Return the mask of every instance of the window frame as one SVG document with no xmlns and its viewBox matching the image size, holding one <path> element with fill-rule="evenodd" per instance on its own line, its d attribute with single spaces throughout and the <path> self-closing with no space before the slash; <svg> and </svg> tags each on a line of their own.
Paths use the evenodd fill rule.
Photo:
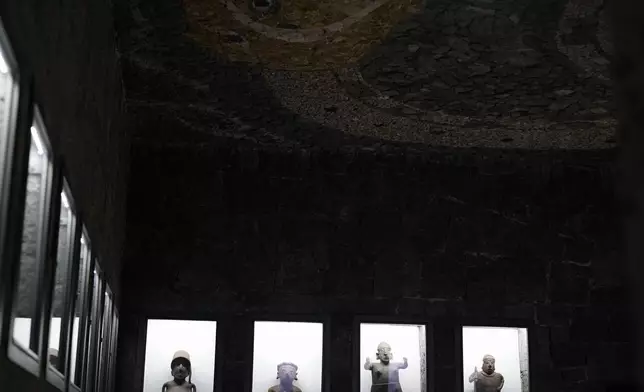
<svg viewBox="0 0 644 392">
<path fill-rule="evenodd" d="M 83 391 L 87 385 L 99 385 L 97 380 L 104 378 L 102 389 L 111 391 L 114 387 L 114 380 L 119 318 L 114 296 L 107 284 L 103 270 L 99 267 L 96 253 L 70 186 L 65 176 L 61 156 L 54 150 L 45 113 L 34 92 L 34 75 L 28 64 L 21 64 L 0 17 L 0 51 L 8 69 L 6 109 L 4 126 L 0 131 L 0 356 L 38 378 L 46 380 L 63 391 L 74 390 Z M 29 303 L 33 310 L 28 316 L 32 318 L 29 345 L 24 345 L 15 339 L 14 328 L 20 315 L 17 310 L 21 274 L 24 270 L 22 253 L 29 172 L 29 163 L 33 138 L 31 127 L 36 127 L 39 141 L 44 152 L 35 231 L 34 266 L 35 295 Z M 63 373 L 53 369 L 48 360 L 49 336 L 57 260 L 58 232 L 60 217 L 60 191 L 64 190 L 73 215 L 68 258 L 67 279 L 71 279 L 64 288 L 63 311 L 59 344 L 59 359 L 63 364 Z M 75 378 L 71 378 L 73 336 L 77 309 L 79 313 L 77 345 L 75 356 Z M 87 242 L 87 259 L 81 270 L 80 255 L 82 247 L 80 239 L 84 237 Z M 108 314 L 104 310 L 106 289 L 111 303 Z M 100 342 L 101 333 L 107 339 L 102 352 Z M 111 360 L 103 364 L 104 372 L 100 368 L 102 358 Z M 90 318 L 97 328 L 91 329 Z"/>
<path fill-rule="evenodd" d="M 0 132 L 0 140 L 2 140 L 5 147 L 4 151 L 0 150 L 0 213 L 2 218 L 0 221 L 0 234 L 4 239 L 4 233 L 6 222 L 5 216 L 6 212 L 11 176 L 11 170 L 13 162 L 14 145 L 14 141 L 18 123 L 20 95 L 21 91 L 21 80 L 20 69 L 15 56 L 11 43 L 0 19 L 0 50 L 2 58 L 8 69 L 7 73 L 11 79 L 10 100 L 7 104 L 10 110 L 6 115 L 8 116 L 6 133 Z"/>
<path fill-rule="evenodd" d="M 2 151 L 5 159 L 0 159 L 0 351 L 6 352 L 11 334 L 11 330 L 14 263 L 17 257 L 15 243 L 17 238 L 21 238 L 23 216 L 21 202 L 24 198 L 21 194 L 20 180 L 22 175 L 20 162 L 24 160 L 26 139 L 29 134 L 29 129 L 32 124 L 32 113 L 31 92 L 32 80 L 28 71 L 21 67 L 16 58 L 9 38 L 0 19 L 0 46 L 2 46 L 4 57 L 13 79 L 12 106 L 16 108 L 11 112 L 13 116 L 12 120 L 8 121 L 9 129 L 5 138 L 6 151 Z M 15 227 L 21 230 L 7 231 L 6 227 Z M 20 235 L 14 232 L 19 231 Z"/>
<path fill-rule="evenodd" d="M 94 288 L 94 282 L 98 281 L 97 258 L 94 252 L 92 250 L 88 275 L 86 298 L 86 302 L 83 311 L 86 316 L 86 320 L 83 326 L 83 347 L 80 358 L 81 360 L 80 369 L 81 373 L 80 377 L 80 387 L 74 384 L 70 384 L 75 387 L 80 391 L 84 390 L 87 383 L 89 368 L 89 357 L 91 353 L 92 335 L 91 322 L 94 316 L 95 293 L 99 287 Z"/>
<path fill-rule="evenodd" d="M 68 367 L 68 354 L 71 349 L 71 329 L 72 315 L 74 311 L 74 296 L 77 282 L 74 278 L 78 273 L 80 255 L 81 223 L 79 219 L 77 207 L 67 178 L 63 174 L 57 194 L 57 201 L 58 217 L 56 225 L 52 229 L 56 234 L 56 240 L 52 243 L 51 264 L 51 273 L 48 277 L 48 284 L 47 289 L 49 294 L 46 309 L 47 332 L 45 337 L 48 346 L 44 351 L 45 377 L 48 382 L 62 391 L 66 390 Z M 61 322 L 58 345 L 59 360 L 63 365 L 63 373 L 48 362 L 49 336 L 51 325 L 57 269 L 59 265 L 58 254 L 58 236 L 60 225 L 60 213 L 62 209 L 62 196 L 64 192 L 71 214 L 72 218 L 68 228 L 69 242 L 66 256 L 68 264 L 65 279 L 67 283 L 63 291 L 63 313 L 61 317 Z"/>
<path fill-rule="evenodd" d="M 80 276 L 81 267 L 80 260 L 80 252 L 79 255 L 78 272 L 76 282 L 76 288 L 80 288 L 79 306 L 81 311 L 80 316 L 77 340 L 76 361 L 73 365 L 76 367 L 74 376 L 78 379 L 78 384 L 82 384 L 85 359 L 85 354 L 89 330 L 88 326 L 91 307 L 91 290 L 92 276 L 94 268 L 94 255 L 92 247 L 92 241 L 86 227 L 82 224 L 82 220 L 79 220 L 80 223 L 81 237 L 85 239 L 87 248 L 87 267 L 85 276 Z M 81 388 L 71 376 L 72 362 L 72 355 L 68 356 L 68 368 L 67 373 L 69 381 L 69 388 L 73 388 L 80 392 Z M 69 351 L 71 355 L 71 338 L 70 340 Z M 71 328 L 73 337 L 73 317 Z M 79 252 L 82 251 L 82 243 L 79 248 Z M 73 307 L 75 311 L 76 302 Z"/>
<path fill-rule="evenodd" d="M 60 172 L 56 170 L 58 157 L 54 153 L 49 137 L 46 124 L 40 107 L 36 104 L 32 104 L 33 109 L 31 124 L 25 133 L 25 144 L 20 152 L 20 159 L 19 183 L 21 199 L 18 203 L 20 216 L 19 224 L 15 226 L 16 230 L 15 246 L 18 248 L 13 252 L 11 261 L 14 266 L 12 273 L 11 298 L 11 307 L 7 347 L 7 356 L 11 361 L 33 375 L 40 377 L 44 371 L 43 360 L 43 349 L 48 321 L 45 316 L 45 306 L 48 294 L 43 288 L 47 278 L 52 235 L 56 237 L 57 233 L 52 233 L 52 218 L 57 216 L 53 192 L 60 180 Z M 31 127 L 35 127 L 43 147 L 47 154 L 46 177 L 44 181 L 41 201 L 43 208 L 39 221 L 37 256 L 37 285 L 36 314 L 30 333 L 30 347 L 23 347 L 14 340 L 13 336 L 14 320 L 13 307 L 20 273 L 21 253 L 27 181 L 30 150 L 32 138 Z M 31 344 L 38 344 L 34 351 Z"/>
<path fill-rule="evenodd" d="M 104 302 L 104 290 L 105 284 L 103 271 L 100 267 L 98 258 L 94 258 L 93 278 L 92 283 L 96 280 L 96 285 L 92 291 L 92 298 L 90 302 L 91 310 L 91 320 L 93 320 L 93 324 L 88 325 L 89 330 L 88 335 L 87 346 L 85 352 L 85 367 L 83 379 L 83 386 L 81 390 L 94 391 L 95 380 L 97 375 L 98 349 L 98 342 L 103 311 Z M 92 326 L 99 326 L 93 328 Z"/>
<path fill-rule="evenodd" d="M 113 299 L 113 294 L 109 286 L 109 284 L 105 283 L 104 298 L 103 317 L 101 325 L 101 331 L 99 337 L 98 353 L 99 359 L 96 370 L 97 374 L 96 382 L 94 391 L 99 392 L 105 392 L 107 384 L 106 376 L 109 370 L 109 360 L 111 345 L 111 330 L 114 306 Z"/>
<path fill-rule="evenodd" d="M 497 328 L 522 329 L 526 330 L 528 342 L 528 390 L 535 391 L 541 384 L 534 375 L 536 371 L 536 366 L 533 353 L 537 352 L 537 326 L 532 322 L 501 318 L 496 318 L 492 320 L 485 320 L 478 318 L 467 318 L 458 323 L 454 329 L 455 339 L 455 359 L 457 388 L 456 392 L 464 392 L 465 389 L 463 383 L 464 376 L 463 365 L 464 360 L 463 355 L 463 329 L 470 327 Z"/>
<path fill-rule="evenodd" d="M 354 390 L 360 390 L 361 386 L 360 381 L 364 363 L 361 354 L 361 325 L 366 324 L 383 324 L 424 326 L 425 330 L 425 345 L 426 355 L 425 370 L 426 374 L 424 387 L 426 392 L 435 392 L 437 389 L 434 372 L 436 363 L 434 339 L 434 326 L 435 320 L 429 317 L 387 316 L 361 316 L 354 317 L 353 324 L 352 350 L 354 359 L 352 359 L 352 369 L 353 375 L 352 380 Z"/>
<path fill-rule="evenodd" d="M 109 363 L 109 370 L 107 386 L 106 392 L 113 392 L 115 387 L 116 366 L 116 362 L 118 347 L 118 339 L 119 315 L 118 308 L 115 306 L 113 306 L 113 313 L 111 341 L 111 353 L 112 357 Z"/>
</svg>

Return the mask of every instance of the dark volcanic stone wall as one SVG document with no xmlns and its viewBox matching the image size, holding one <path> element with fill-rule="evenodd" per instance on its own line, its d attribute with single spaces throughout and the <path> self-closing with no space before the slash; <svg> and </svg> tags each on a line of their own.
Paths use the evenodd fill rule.
<svg viewBox="0 0 644 392">
<path fill-rule="evenodd" d="M 116 295 L 120 297 L 119 278 L 125 226 L 126 177 L 128 170 L 129 137 L 126 133 L 123 111 L 123 86 L 117 55 L 111 8 L 108 1 L 82 1 L 46 2 L 31 0 L 8 0 L 0 2 L 0 15 L 25 77 L 34 76 L 34 100 L 41 107 L 48 134 L 56 154 L 62 156 L 74 200 L 81 212 L 101 264 Z M 38 380 L 6 360 L 3 354 L 0 358 L 0 389 L 47 392 L 56 389 L 42 380 Z M 34 226 L 32 221 L 27 227 L 27 233 L 33 233 Z M 32 249 L 26 249 L 27 257 L 33 257 Z M 30 199 L 29 203 L 33 208 L 35 201 Z M 60 294 L 60 284 L 55 291 Z"/>
<path fill-rule="evenodd" d="M 107 1 L 91 5 L 76 1 L 44 5 L 37 1 L 9 0 L 0 4 L 0 13 L 19 61 L 26 70 L 33 70 L 35 85 L 35 100 L 42 108 L 49 137 L 56 153 L 63 156 L 73 196 L 83 213 L 90 235 L 95 242 L 103 259 L 102 263 L 115 290 L 120 270 L 118 261 L 121 257 L 124 228 L 125 189 L 128 164 L 129 141 L 125 132 L 123 112 L 123 86 L 116 50 L 116 43 L 111 9 Z"/>
<path fill-rule="evenodd" d="M 332 391 L 350 391 L 354 361 L 351 350 L 354 316 L 375 316 L 392 320 L 426 320 L 434 323 L 434 383 L 437 391 L 458 390 L 457 375 L 461 366 L 454 350 L 460 324 L 523 325 L 530 327 L 532 379 L 535 391 L 593 390 L 630 377 L 630 321 L 616 250 L 617 240 L 610 156 L 522 154 L 504 160 L 488 150 L 466 156 L 461 153 L 408 155 L 365 150 L 346 151 L 257 149 L 251 144 L 221 141 L 205 148 L 153 147 L 139 142 L 133 156 L 134 174 L 131 185 L 129 221 L 129 242 L 123 278 L 125 298 L 119 356 L 119 392 L 139 391 L 143 381 L 145 318 L 213 319 L 220 321 L 219 342 L 225 342 L 216 359 L 221 366 L 217 382 L 226 390 L 245 391 L 250 382 L 252 345 L 251 320 L 256 317 L 330 317 L 330 379 Z"/>
</svg>

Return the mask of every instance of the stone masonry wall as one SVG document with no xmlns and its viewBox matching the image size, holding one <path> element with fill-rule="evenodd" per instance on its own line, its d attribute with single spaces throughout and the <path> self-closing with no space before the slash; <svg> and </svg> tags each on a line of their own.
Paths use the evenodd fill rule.
<svg viewBox="0 0 644 392">
<path fill-rule="evenodd" d="M 128 171 L 129 140 L 126 134 L 123 113 L 123 87 L 116 49 L 116 42 L 110 5 L 106 0 L 91 5 L 75 0 L 64 4 L 44 4 L 37 1 L 9 0 L 0 4 L 0 15 L 22 68 L 33 70 L 35 85 L 35 100 L 42 109 L 48 134 L 55 152 L 63 156 L 74 199 L 82 211 L 89 231 L 103 259 L 102 263 L 115 290 L 117 289 L 123 237 L 126 176 Z"/>
<path fill-rule="evenodd" d="M 491 151 L 478 151 L 478 158 L 465 158 L 457 153 L 407 155 L 365 150 L 344 151 L 256 149 L 252 143 L 220 141 L 206 147 L 154 146 L 141 140 L 133 151 L 133 174 L 130 191 L 129 236 L 123 280 L 124 294 L 117 389 L 122 392 L 139 391 L 143 382 L 145 327 L 146 318 L 209 319 L 219 320 L 218 340 L 224 344 L 217 358 L 220 367 L 216 385 L 226 390 L 247 391 L 250 384 L 253 317 L 314 319 L 327 316 L 330 323 L 330 390 L 349 391 L 354 370 L 351 344 L 355 315 L 396 319 L 434 322 L 433 372 L 427 376 L 437 391 L 458 390 L 459 359 L 455 349 L 460 324 L 521 325 L 529 327 L 532 391 L 593 391 L 630 378 L 631 322 L 617 254 L 618 234 L 612 187 L 611 157 L 521 153 L 521 158 L 500 159 Z"/>
<path fill-rule="evenodd" d="M 115 293 L 120 296 L 119 279 L 124 236 L 126 189 L 128 168 L 129 138 L 125 128 L 123 101 L 124 97 L 110 1 L 83 1 L 45 2 L 33 0 L 9 0 L 0 2 L 0 16 L 10 40 L 24 76 L 34 75 L 34 100 L 40 106 L 54 151 L 62 156 L 74 200 L 81 211 L 95 250 L 101 257 L 100 262 Z M 35 391 L 54 391 L 54 387 L 28 374 L 8 361 L 3 354 L 0 358 L 0 384 L 8 390 Z"/>
</svg>

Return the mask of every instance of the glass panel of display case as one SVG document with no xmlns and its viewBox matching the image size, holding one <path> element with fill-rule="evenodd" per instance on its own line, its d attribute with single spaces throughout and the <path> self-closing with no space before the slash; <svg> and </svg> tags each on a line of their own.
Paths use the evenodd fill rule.
<svg viewBox="0 0 644 392">
<path fill-rule="evenodd" d="M 107 286 L 105 296 L 105 304 L 102 318 L 100 338 L 99 351 L 98 373 L 95 391 L 100 392 L 104 392 L 106 387 L 106 375 L 109 358 L 109 351 L 111 335 L 111 326 L 113 306 L 111 291 Z"/>
<path fill-rule="evenodd" d="M 529 392 L 528 351 L 527 329 L 523 328 L 491 327 L 463 327 L 463 384 L 465 392 L 475 392 L 496 391 L 502 388 L 503 392 Z"/>
<path fill-rule="evenodd" d="M 65 381 L 62 375 L 62 371 L 58 369 L 58 366 L 64 366 L 64 364 L 60 363 L 58 358 L 59 348 L 58 343 L 61 339 L 60 333 L 63 319 L 58 317 L 59 318 L 51 318 L 50 325 L 50 332 L 55 331 L 54 333 L 50 333 L 50 341 L 55 342 L 54 345 L 49 347 L 48 352 L 48 362 L 51 366 L 47 374 L 47 380 L 58 388 L 63 390 L 65 386 Z M 77 332 L 71 337 L 74 339 L 78 339 Z M 51 369 L 56 369 L 56 372 L 50 372 Z"/>
<path fill-rule="evenodd" d="M 213 321 L 165 320 L 149 320 L 147 326 L 145 362 L 144 371 L 144 385 L 143 392 L 159 392 L 164 386 L 169 389 L 175 385 L 187 382 L 195 385 L 197 390 L 201 392 L 213 392 L 214 386 L 216 335 L 217 323 Z"/>
<path fill-rule="evenodd" d="M 425 392 L 427 384 L 426 375 L 426 325 L 400 324 L 386 324 L 364 323 L 360 325 L 360 392 Z"/>
<path fill-rule="evenodd" d="M 93 271 L 91 285 L 92 289 L 91 294 L 91 304 L 88 330 L 89 332 L 87 336 L 85 344 L 86 350 L 86 356 L 83 362 L 84 370 L 82 382 L 87 390 L 95 390 L 96 370 L 98 362 L 98 349 L 102 310 L 104 294 L 102 276 L 98 265 L 98 261 L 95 260 L 95 267 Z"/>
<path fill-rule="evenodd" d="M 253 371 L 252 392 L 279 392 L 292 387 L 293 392 L 322 392 L 323 344 L 323 324 L 308 322 L 285 322 L 257 321 L 254 328 Z"/>
<path fill-rule="evenodd" d="M 20 351 L 37 361 L 40 347 L 40 330 L 39 326 L 41 315 L 42 286 L 41 275 L 44 265 L 46 250 L 46 233 L 48 217 L 48 188 L 52 179 L 51 158 L 51 152 L 42 120 L 37 110 L 34 111 L 35 119 L 31 131 L 30 149 L 28 159 L 28 174 L 26 180 L 25 205 L 23 213 L 23 223 L 21 251 L 17 274 L 17 281 L 13 298 L 12 315 L 12 344 L 9 351 L 10 358 L 33 373 L 38 371 L 38 367 L 22 361 Z M 16 352 L 15 347 L 20 348 Z"/>
<path fill-rule="evenodd" d="M 81 372 L 83 346 L 82 342 L 84 329 L 80 326 L 83 324 L 83 317 L 88 317 L 83 314 L 83 309 L 87 308 L 89 274 L 91 261 L 89 239 L 84 229 L 81 238 L 81 243 L 78 280 L 74 303 L 74 310 L 72 324 L 72 343 L 70 355 L 70 377 L 71 383 L 77 386 L 81 385 L 82 370 Z"/>
<path fill-rule="evenodd" d="M 67 354 L 61 352 L 66 346 L 65 331 L 68 327 L 64 328 L 68 319 L 66 314 L 69 301 L 68 294 L 73 264 L 73 252 L 75 237 L 75 223 L 76 217 L 70 202 L 70 192 L 65 187 L 60 195 L 60 210 L 58 228 L 58 240 L 51 301 L 50 322 L 48 346 L 48 363 L 60 373 L 64 375 L 65 369 L 64 359 Z"/>
<path fill-rule="evenodd" d="M 118 333 L 118 326 L 119 322 L 118 311 L 116 307 L 113 316 L 112 326 L 111 347 L 110 351 L 111 353 L 111 357 L 109 366 L 109 370 L 107 388 L 107 392 L 113 392 L 115 383 L 115 373 L 116 365 L 115 367 L 117 353 Z"/>
<path fill-rule="evenodd" d="M 17 67 L 15 63 L 14 57 L 4 30 L 0 23 L 0 209 L 0 238 L 4 238 L 5 227 L 6 223 L 5 215 L 7 206 L 9 188 L 6 179 L 8 179 L 12 157 L 13 138 L 15 130 L 15 120 L 18 107 L 18 102 Z M 0 274 L 2 274 L 2 269 L 0 269 Z"/>
</svg>

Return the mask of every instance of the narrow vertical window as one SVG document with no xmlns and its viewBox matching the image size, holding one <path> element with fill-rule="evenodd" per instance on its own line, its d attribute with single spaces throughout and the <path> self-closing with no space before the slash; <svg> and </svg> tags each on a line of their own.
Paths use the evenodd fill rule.
<svg viewBox="0 0 644 392">
<path fill-rule="evenodd" d="M 88 295 L 90 263 L 90 247 L 87 235 L 83 232 L 81 239 L 78 282 L 75 294 L 73 318 L 72 321 L 72 343 L 70 355 L 70 377 L 71 383 L 78 387 L 82 385 L 81 381 L 82 371 L 81 372 L 83 346 L 84 318 L 83 309 L 87 307 Z"/>
<path fill-rule="evenodd" d="M 97 372 L 96 382 L 97 380 L 95 391 L 100 392 L 104 392 L 106 387 L 106 378 L 110 341 L 111 330 L 112 308 L 112 299 L 109 287 L 106 287 L 106 291 L 105 294 L 102 321 L 100 327 L 100 335 Z"/>
<path fill-rule="evenodd" d="M 4 238 L 6 223 L 6 215 L 8 202 L 9 180 L 9 176 L 13 155 L 13 143 L 15 131 L 15 121 L 18 104 L 17 68 L 15 65 L 13 54 L 3 29 L 0 24 L 0 238 Z M 0 269 L 0 279 L 2 273 L 2 269 Z"/>
<path fill-rule="evenodd" d="M 71 204 L 70 193 L 65 186 L 60 194 L 60 212 L 58 224 L 58 240 L 52 290 L 48 350 L 48 361 L 51 366 L 63 375 L 65 370 L 65 356 L 67 321 L 67 306 L 70 302 L 67 298 L 71 275 L 71 268 L 73 264 L 72 258 L 74 243 L 75 221 L 76 217 Z"/>
<path fill-rule="evenodd" d="M 102 308 L 104 304 L 103 298 L 104 294 L 103 287 L 103 283 L 98 266 L 96 266 L 93 272 L 92 285 L 92 295 L 89 324 L 89 333 L 86 343 L 87 347 L 86 351 L 87 355 L 83 360 L 85 366 L 83 378 L 83 383 L 86 389 L 90 390 L 94 390 L 96 386 L 97 369 L 99 357 L 98 356 L 100 340 L 100 329 L 102 312 Z"/>
<path fill-rule="evenodd" d="M 0 47 L 0 133 L 0 147 L 1 151 L 6 152 L 9 150 L 7 145 L 9 133 L 11 130 L 9 121 L 12 113 L 12 105 L 13 101 L 12 97 L 15 91 L 15 83 L 12 70 L 9 65 L 8 59 L 9 57 L 9 50 L 3 43 Z M 4 187 L 0 185 L 0 189 L 4 189 Z"/>
<path fill-rule="evenodd" d="M 115 373 L 116 367 L 115 365 L 116 361 L 118 342 L 118 330 L 119 320 L 118 311 L 115 307 L 113 314 L 112 328 L 111 339 L 111 350 L 110 348 L 111 355 L 109 363 L 109 370 L 107 388 L 107 392 L 114 392 Z"/>
<path fill-rule="evenodd" d="M 24 186 L 26 187 L 23 221 L 21 251 L 17 274 L 17 282 L 13 299 L 12 314 L 12 347 L 17 347 L 18 351 L 10 350 L 10 357 L 31 372 L 37 374 L 38 370 L 37 364 L 40 344 L 41 299 L 42 275 L 46 251 L 46 233 L 48 217 L 48 190 L 52 175 L 51 162 L 51 153 L 41 117 L 36 109 L 34 123 L 31 129 L 31 136 L 28 160 L 28 171 Z M 25 362 L 23 353 L 35 360 L 36 366 L 32 363 Z M 21 354 L 12 355 L 17 352 Z"/>
</svg>

